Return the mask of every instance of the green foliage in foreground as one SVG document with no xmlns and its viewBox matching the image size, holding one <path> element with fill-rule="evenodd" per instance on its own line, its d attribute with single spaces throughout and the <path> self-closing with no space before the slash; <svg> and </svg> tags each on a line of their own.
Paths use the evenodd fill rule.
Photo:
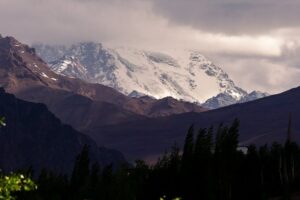
<svg viewBox="0 0 300 200">
<path fill-rule="evenodd" d="M 29 178 L 27 178 L 23 175 L 21 174 L 12 174 L 8 176 L 0 176 L 0 200 L 12 200 L 16 199 L 13 195 L 14 193 L 19 192 L 25 191 L 29 191 L 37 189 L 37 188 L 36 184 Z"/>
<path fill-rule="evenodd" d="M 182 198 L 178 197 L 175 198 L 171 200 L 182 200 Z M 166 200 L 166 196 L 162 196 L 164 197 L 160 197 L 160 200 Z"/>
<path fill-rule="evenodd" d="M 17 192 L 22 192 L 31 191 L 37 189 L 37 185 L 29 178 L 28 178 L 21 174 L 17 174 L 5 175 L 0 174 L 0 200 L 12 200 L 16 199 L 13 195 Z M 0 117 L 0 128 L 4 126 L 6 126 L 4 117 Z M 1 173 L 1 168 L 0 171 Z"/>
<path fill-rule="evenodd" d="M 5 126 L 6 126 L 5 119 L 4 117 L 0 117 L 0 127 Z"/>
</svg>

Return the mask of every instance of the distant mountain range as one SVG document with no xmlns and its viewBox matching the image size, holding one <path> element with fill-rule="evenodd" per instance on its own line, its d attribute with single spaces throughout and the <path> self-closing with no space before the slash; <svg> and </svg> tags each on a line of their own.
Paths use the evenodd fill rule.
<svg viewBox="0 0 300 200">
<path fill-rule="evenodd" d="M 72 126 L 78 131 L 91 136 L 98 145 L 119 150 L 131 161 L 135 159 L 151 159 L 162 153 L 175 142 L 182 144 L 187 128 L 193 123 L 198 127 L 207 127 L 211 125 L 217 126 L 220 122 L 229 123 L 237 116 L 241 121 L 241 128 L 240 137 L 242 146 L 251 143 L 259 144 L 270 143 L 274 141 L 280 142 L 284 140 L 287 127 L 288 115 L 292 113 L 293 125 L 293 136 L 296 141 L 300 141 L 299 133 L 300 129 L 299 125 L 300 97 L 300 89 L 298 88 L 280 94 L 254 100 L 258 97 L 263 97 L 267 94 L 259 92 L 254 92 L 247 94 L 241 89 L 235 86 L 225 74 L 212 64 L 207 65 L 207 69 L 213 69 L 204 72 L 203 78 L 207 76 L 207 80 L 216 80 L 224 78 L 228 79 L 224 84 L 224 90 L 220 93 L 216 92 L 216 98 L 206 101 L 207 107 L 214 108 L 226 104 L 230 101 L 237 104 L 218 109 L 209 111 L 198 104 L 188 102 L 169 97 L 158 99 L 154 98 L 145 91 L 131 90 L 125 95 L 113 88 L 99 84 L 91 83 L 52 71 L 47 64 L 36 54 L 34 49 L 21 43 L 12 37 L 0 38 L 0 86 L 9 92 L 26 101 L 45 104 L 49 110 L 64 123 Z M 78 72 L 85 71 L 86 67 L 78 56 L 72 56 L 73 61 L 81 63 L 82 67 Z M 98 54 L 88 53 L 86 57 L 87 62 L 93 60 L 87 56 L 98 58 Z M 199 60 L 201 56 L 197 54 L 191 60 Z M 214 72 L 213 68 L 218 71 L 217 75 L 207 75 Z M 171 66 L 169 62 L 164 61 L 167 69 Z M 107 70 L 113 70 L 115 65 L 111 65 Z M 112 59 L 110 54 L 101 53 L 102 56 L 106 55 Z M 57 50 L 50 48 L 44 48 L 48 51 Z M 173 66 L 177 70 L 174 60 Z M 203 68 L 197 66 L 198 71 Z M 68 138 L 63 140 L 68 143 Z M 95 70 L 99 70 L 98 64 Z M 61 54 L 65 53 L 60 49 Z M 235 99 L 239 94 L 239 98 Z"/>
<path fill-rule="evenodd" d="M 249 94 L 244 90 L 237 86 L 224 70 L 214 64 L 197 51 L 184 50 L 182 51 L 175 51 L 171 54 L 126 48 L 108 48 L 99 43 L 88 42 L 71 45 L 70 47 L 63 46 L 33 45 L 39 56 L 44 59 L 55 73 L 64 75 L 73 78 L 78 78 L 91 83 L 99 83 L 113 88 L 126 95 L 150 96 L 159 99 L 167 97 L 172 97 L 176 99 L 203 104 L 205 108 L 213 109 L 237 103 L 241 101 L 245 101 L 254 100 L 269 95 L 261 92 L 253 92 Z"/>
</svg>

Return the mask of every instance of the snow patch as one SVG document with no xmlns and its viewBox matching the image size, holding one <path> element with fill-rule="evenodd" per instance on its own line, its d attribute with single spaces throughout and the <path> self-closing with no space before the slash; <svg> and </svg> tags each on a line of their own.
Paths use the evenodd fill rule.
<svg viewBox="0 0 300 200">
<path fill-rule="evenodd" d="M 41 76 L 42 76 L 46 78 L 49 78 L 49 76 L 47 75 L 43 72 L 42 71 Z"/>
</svg>

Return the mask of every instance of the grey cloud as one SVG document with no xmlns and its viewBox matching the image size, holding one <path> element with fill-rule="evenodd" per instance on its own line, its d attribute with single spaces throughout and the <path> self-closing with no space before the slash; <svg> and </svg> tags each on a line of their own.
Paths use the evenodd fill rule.
<svg viewBox="0 0 300 200">
<path fill-rule="evenodd" d="M 148 15 L 147 4 L 136 0 L 127 0 L 125 1 L 117 0 L 39 0 L 0 0 L 0 21 L 2 34 L 7 35 L 12 35 L 26 42 L 69 43 L 76 42 L 84 40 L 99 41 L 103 42 L 111 40 L 128 40 L 143 35 L 147 35 L 147 31 L 151 32 L 146 26 L 154 25 L 155 19 Z"/>
<path fill-rule="evenodd" d="M 285 0 L 281 2 L 277 0 L 175 0 L 0 0 L 0 32 L 4 35 L 12 35 L 23 42 L 30 43 L 38 42 L 60 44 L 67 44 L 82 41 L 92 41 L 125 45 L 138 45 L 142 48 L 147 48 L 153 45 L 157 50 L 163 45 L 171 50 L 175 44 L 179 48 L 197 48 L 227 71 L 240 86 L 249 90 L 258 89 L 270 92 L 278 92 L 300 84 L 299 59 L 300 48 L 291 48 L 287 46 L 282 47 L 282 53 L 279 57 L 266 56 L 263 52 L 273 51 L 279 44 L 270 45 L 268 42 L 251 35 L 261 33 L 268 36 L 274 36 L 268 31 L 285 27 L 298 27 L 300 23 L 300 1 Z M 279 36 L 285 39 L 294 38 L 298 41 L 300 32 L 292 30 Z M 242 37 L 230 38 L 236 34 L 245 34 L 252 37 L 247 39 Z M 282 78 L 276 75 L 282 74 Z M 210 34 L 213 33 L 224 33 L 222 34 Z"/>
<path fill-rule="evenodd" d="M 299 17 L 300 19 L 300 1 L 296 0 L 215 0 L 148 0 L 153 2 L 156 11 L 169 19 L 171 23 L 187 25 L 203 30 L 213 32 L 231 34 L 252 34 L 265 33 L 272 30 L 289 27 L 300 27 Z"/>
<path fill-rule="evenodd" d="M 224 68 L 236 82 L 240 86 L 248 90 L 248 91 L 257 90 L 266 91 L 270 93 L 277 93 L 282 92 L 290 88 L 300 86 L 300 43 L 296 41 L 286 41 L 281 48 L 281 55 L 277 56 L 249 55 L 233 54 L 229 54 L 225 52 L 221 53 L 213 53 L 208 55 L 212 60 L 216 61 L 216 63 Z"/>
<path fill-rule="evenodd" d="M 282 53 L 279 57 L 265 56 L 251 55 L 247 55 L 220 53 L 216 53 L 208 54 L 209 58 L 224 69 L 239 86 L 249 91 L 256 90 L 266 91 L 272 94 L 278 93 L 295 87 L 300 86 L 300 60 L 299 56 L 300 50 L 300 46 L 296 46 L 292 49 L 284 45 L 282 48 Z"/>
<path fill-rule="evenodd" d="M 295 43 L 293 48 L 289 48 L 288 46 L 284 45 L 282 48 L 281 52 L 282 52 L 281 56 L 271 59 L 274 62 L 282 64 L 282 65 L 296 68 L 300 69 L 300 44 L 296 43 Z"/>
</svg>

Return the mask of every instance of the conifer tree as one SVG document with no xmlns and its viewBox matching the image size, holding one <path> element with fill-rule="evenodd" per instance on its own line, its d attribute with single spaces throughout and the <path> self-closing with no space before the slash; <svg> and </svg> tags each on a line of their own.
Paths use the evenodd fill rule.
<svg viewBox="0 0 300 200">
<path fill-rule="evenodd" d="M 76 160 L 71 178 L 71 189 L 74 193 L 75 191 L 79 193 L 76 197 L 83 198 L 85 192 L 84 190 L 88 188 L 86 188 L 88 183 L 90 171 L 90 164 L 89 151 L 89 147 L 86 145 L 85 144 L 81 152 L 78 156 Z"/>
<path fill-rule="evenodd" d="M 235 178 L 234 176 L 234 172 L 237 166 L 237 155 L 238 157 L 237 151 L 238 143 L 239 121 L 236 119 L 229 128 L 220 124 L 218 128 L 215 145 L 215 166 L 217 169 L 216 173 L 217 179 L 218 191 L 218 198 L 229 200 L 232 199 L 232 192 L 233 194 L 232 188 L 233 182 Z"/>
<path fill-rule="evenodd" d="M 195 181 L 193 161 L 194 161 L 194 125 L 192 125 L 189 129 L 186 137 L 184 146 L 183 151 L 182 159 L 181 174 L 181 184 L 182 188 L 183 196 L 184 199 L 189 199 L 193 200 L 193 196 L 194 189 L 193 189 Z"/>
<path fill-rule="evenodd" d="M 198 187 L 195 192 L 195 197 L 197 197 L 197 199 L 211 199 L 211 193 L 213 192 L 212 187 L 212 176 L 211 178 L 212 172 L 211 168 L 212 166 L 212 151 L 211 153 L 212 147 L 212 128 L 208 129 L 210 130 L 205 129 L 201 129 L 199 130 L 195 144 L 195 162 L 194 164 L 196 169 L 195 170 L 195 176 L 197 177 Z"/>
<path fill-rule="evenodd" d="M 90 183 L 91 187 L 95 188 L 96 187 L 98 182 L 99 182 L 100 168 L 99 164 L 100 163 L 96 162 L 92 165 L 90 175 Z"/>
<path fill-rule="evenodd" d="M 284 147 L 282 163 L 283 168 L 282 169 L 283 178 L 284 198 L 287 200 L 291 199 L 290 198 L 290 186 L 293 181 L 294 177 L 294 161 L 292 149 L 292 117 L 290 112 L 289 117 L 288 123 L 287 136 L 286 141 Z"/>
<path fill-rule="evenodd" d="M 219 124 L 216 134 L 215 141 L 215 147 L 214 152 L 217 157 L 220 152 L 221 150 L 222 139 L 222 135 L 224 127 L 223 128 L 223 123 Z"/>
<path fill-rule="evenodd" d="M 194 149 L 194 125 L 192 125 L 189 129 L 186 137 L 184 146 L 183 150 L 182 161 L 182 167 L 186 167 L 191 163 L 193 159 Z"/>
<path fill-rule="evenodd" d="M 260 171 L 259 158 L 258 154 L 257 149 L 254 145 L 249 145 L 248 148 L 246 156 L 246 161 L 244 166 L 245 178 L 245 186 L 244 184 L 245 191 L 244 195 L 249 197 L 247 198 L 249 199 L 260 199 L 261 195 L 260 175 Z"/>
</svg>

